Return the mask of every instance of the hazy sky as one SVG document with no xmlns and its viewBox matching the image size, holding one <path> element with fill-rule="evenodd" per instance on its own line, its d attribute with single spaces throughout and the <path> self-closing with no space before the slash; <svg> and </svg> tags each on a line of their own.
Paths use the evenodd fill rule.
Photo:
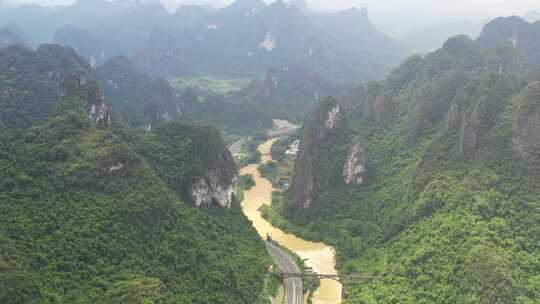
<svg viewBox="0 0 540 304">
<path fill-rule="evenodd" d="M 334 10 L 356 6 L 367 6 L 371 11 L 411 9 L 418 10 L 439 11 L 443 11 L 454 14 L 482 14 L 490 12 L 494 12 L 512 14 L 520 14 L 527 10 L 540 9 L 540 0 L 308 0 L 311 6 L 318 10 Z M 232 0 L 162 0 L 168 5 L 184 3 L 208 3 L 220 5 L 226 4 L 232 2 Z M 48 5 L 63 5 L 68 4 L 74 0 L 4 0 L 4 2 L 12 4 L 14 3 L 33 2 Z M 271 3 L 271 0 L 266 1 Z"/>
<path fill-rule="evenodd" d="M 367 7 L 373 20 L 378 24 L 403 27 L 403 26 L 416 27 L 449 22 L 468 20 L 479 22 L 484 19 L 498 16 L 521 15 L 531 10 L 540 10 L 540 0 L 307 0 L 312 8 L 319 11 L 333 11 L 353 7 Z M 198 4 L 204 3 L 216 6 L 222 6 L 233 2 L 233 0 L 161 0 L 171 11 L 181 4 L 193 3 Z M 45 5 L 66 5 L 75 0 L 0 0 L 7 4 L 24 3 L 37 3 Z M 269 3 L 274 0 L 264 0 Z"/>
</svg>

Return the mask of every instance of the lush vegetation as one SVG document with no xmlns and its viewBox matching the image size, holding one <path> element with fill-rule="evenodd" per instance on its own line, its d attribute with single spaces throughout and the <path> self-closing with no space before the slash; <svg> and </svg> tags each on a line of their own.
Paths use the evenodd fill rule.
<svg viewBox="0 0 540 304">
<path fill-rule="evenodd" d="M 265 163 L 258 166 L 258 170 L 261 174 L 261 176 L 273 182 L 275 182 L 278 176 L 279 172 L 279 168 L 277 162 L 274 161 L 270 161 Z"/>
<path fill-rule="evenodd" d="M 250 164 L 256 164 L 260 162 L 262 155 L 258 149 L 259 145 L 263 142 L 264 136 L 256 136 L 251 138 L 241 146 L 240 155 L 238 162 L 239 166 L 243 167 Z"/>
<path fill-rule="evenodd" d="M 71 51 L 53 46 L 44 46 L 36 52 L 16 47 L 8 47 L 0 58 L 0 64 L 8 68 L 0 70 L 0 84 L 3 90 L 15 93 L 2 95 L 2 101 L 14 106 L 0 109 L 0 267 L 0 302 L 9 304 L 46 303 L 252 303 L 261 297 L 267 268 L 271 261 L 261 240 L 241 211 L 237 201 L 229 210 L 209 203 L 207 208 L 198 209 L 189 204 L 189 191 L 192 182 L 211 174 L 224 182 L 236 174 L 236 167 L 219 133 L 215 129 L 188 126 L 178 123 L 164 124 L 153 133 L 135 130 L 114 122 L 97 124 L 91 119 L 95 97 L 101 94 L 95 82 L 82 83 L 80 65 L 67 65 L 80 59 Z M 61 75 L 77 74 L 77 83 L 65 82 Z M 32 112 L 31 106 L 42 106 L 43 112 Z"/>
<path fill-rule="evenodd" d="M 149 129 L 157 127 L 159 123 L 179 119 L 182 113 L 180 101 L 175 95 L 172 88 L 165 79 L 161 78 L 152 79 L 151 77 L 140 71 L 127 59 L 123 57 L 115 57 L 108 60 L 96 70 L 96 76 L 104 89 L 104 93 L 107 100 L 112 106 L 114 111 L 119 114 L 117 119 L 122 119 L 132 126 Z"/>
<path fill-rule="evenodd" d="M 242 89 L 225 94 L 208 94 L 204 89 L 188 88 L 182 92 L 182 102 L 186 114 L 186 118 L 198 123 L 204 123 L 217 126 L 228 132 L 240 134 L 251 134 L 255 132 L 263 132 L 272 127 L 272 119 L 284 119 L 297 123 L 301 122 L 307 112 L 318 99 L 325 96 L 341 94 L 345 85 L 327 80 L 318 75 L 311 72 L 299 65 L 292 65 L 279 69 L 272 69 L 267 72 L 266 76 L 252 81 Z"/>
<path fill-rule="evenodd" d="M 253 187 L 255 186 L 255 182 L 252 175 L 242 175 L 239 177 L 238 184 L 241 185 L 241 188 L 247 191 L 248 191 Z"/>
<path fill-rule="evenodd" d="M 181 94 L 188 89 L 197 89 L 207 96 L 213 94 L 224 94 L 244 88 L 251 80 L 250 78 L 231 78 L 208 75 L 207 76 L 193 77 L 186 77 L 174 78 L 169 81 L 176 91 L 177 93 Z"/>
<path fill-rule="evenodd" d="M 42 45 L 35 51 L 22 46 L 13 45 L 0 50 L 0 119 L 6 126 L 18 128 L 25 128 L 37 121 L 44 121 L 62 94 L 61 82 L 68 77 L 76 73 L 87 79 L 91 77 L 91 67 L 72 50 L 55 45 Z"/>
<path fill-rule="evenodd" d="M 301 133 L 301 129 L 298 133 L 284 138 L 279 139 L 272 145 L 271 150 L 270 152 L 273 160 L 279 162 L 277 163 L 282 163 L 286 161 L 288 157 L 286 153 L 286 152 L 295 141 L 300 139 L 299 133 Z"/>
<path fill-rule="evenodd" d="M 350 283 L 348 303 L 537 303 L 540 299 L 540 243 L 538 226 L 540 222 L 539 157 L 538 83 L 531 76 L 489 72 L 491 62 L 504 61 L 504 53 L 485 51 L 463 36 L 448 40 L 444 48 L 424 58 L 413 57 L 398 69 L 384 82 L 370 84 L 347 101 L 350 106 L 349 117 L 367 150 L 369 171 L 366 182 L 358 187 L 332 187 L 316 194 L 312 207 L 299 211 L 290 194 L 284 201 L 276 200 L 273 210 L 264 210 L 265 216 L 274 223 L 309 238 L 322 240 L 337 247 L 339 272 L 372 275 L 378 278 L 368 283 Z M 316 161 L 313 166 L 314 174 L 325 168 Z M 322 153 L 332 156 L 332 150 L 320 148 Z"/>
<path fill-rule="evenodd" d="M 236 192 L 236 197 L 239 202 L 242 202 L 244 199 L 244 191 L 249 191 L 254 185 L 255 187 L 255 182 L 252 175 L 251 175 L 245 174 L 247 175 L 242 175 L 238 178 L 238 182 Z"/>
</svg>

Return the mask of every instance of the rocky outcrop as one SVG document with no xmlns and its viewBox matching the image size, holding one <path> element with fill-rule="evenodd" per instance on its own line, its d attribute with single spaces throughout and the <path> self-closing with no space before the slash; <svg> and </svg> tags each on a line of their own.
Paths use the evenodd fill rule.
<svg viewBox="0 0 540 304">
<path fill-rule="evenodd" d="M 526 87 L 514 100 L 514 104 L 516 107 L 516 113 L 514 113 L 513 136 L 512 141 L 513 149 L 523 157 L 526 158 L 536 160 L 540 159 L 540 82 L 533 82 Z"/>
<path fill-rule="evenodd" d="M 327 190 L 347 186 L 356 186 L 364 183 L 366 170 L 366 157 L 365 150 L 360 140 L 355 137 L 343 108 L 338 101 L 332 98 L 328 98 L 320 103 L 310 114 L 304 125 L 304 132 L 295 166 L 291 188 L 291 194 L 294 200 L 296 209 L 307 209 L 316 203 L 317 195 Z"/>
<path fill-rule="evenodd" d="M 86 110 L 91 121 L 97 125 L 102 126 L 107 126 L 111 124 L 111 113 L 110 108 L 106 105 L 104 95 L 98 83 L 92 80 L 88 81 L 84 75 L 80 73 L 77 73 L 65 79 L 62 83 L 62 94 L 65 96 L 77 96 L 86 102 Z"/>
<path fill-rule="evenodd" d="M 212 204 L 216 204 L 225 208 L 231 208 L 234 200 L 234 195 L 237 183 L 237 177 L 235 176 L 231 179 L 223 181 L 218 172 L 213 171 L 208 173 L 205 177 L 202 178 L 192 186 L 192 190 L 191 192 L 193 204 L 197 207 L 208 206 Z"/>
<path fill-rule="evenodd" d="M 347 155 L 347 159 L 343 167 L 343 172 L 344 182 L 349 185 L 360 185 L 364 182 L 366 170 L 366 157 L 364 148 L 360 142 L 355 142 L 351 147 Z"/>
<path fill-rule="evenodd" d="M 213 128 L 187 125 L 174 121 L 162 125 L 157 128 L 149 135 L 147 144 L 142 152 L 160 172 L 165 172 L 170 187 L 176 190 L 177 194 L 182 201 L 197 207 L 219 206 L 225 208 L 231 208 L 235 200 L 235 195 L 238 173 L 235 161 L 227 148 L 219 131 Z"/>
<path fill-rule="evenodd" d="M 479 106 L 477 105 L 472 112 L 462 121 L 460 131 L 460 153 L 468 155 L 473 154 L 478 149 L 479 143 L 480 131 L 481 123 L 479 115 Z"/>
</svg>

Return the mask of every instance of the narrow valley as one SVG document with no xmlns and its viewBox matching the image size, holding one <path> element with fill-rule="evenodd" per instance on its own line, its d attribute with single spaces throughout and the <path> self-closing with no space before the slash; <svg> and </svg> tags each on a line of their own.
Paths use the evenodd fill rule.
<svg viewBox="0 0 540 304">
<path fill-rule="evenodd" d="M 255 186 L 244 193 L 244 199 L 242 203 L 242 208 L 244 213 L 253 224 L 260 236 L 264 239 L 269 235 L 272 239 L 293 252 L 306 261 L 307 266 L 313 268 L 313 271 L 322 274 L 337 274 L 335 266 L 335 253 L 333 248 L 323 243 L 310 242 L 276 228 L 263 218 L 259 210 L 264 205 L 269 205 L 271 202 L 272 191 L 277 191 L 268 180 L 263 178 L 257 169 L 258 165 L 272 160 L 270 153 L 271 146 L 277 139 L 272 139 L 265 142 L 259 146 L 259 151 L 262 156 L 259 164 L 252 164 L 245 167 L 240 171 L 242 175 L 247 174 L 252 175 L 255 182 Z M 313 304 L 332 304 L 341 303 L 342 286 L 338 282 L 331 280 L 321 280 L 321 284 L 313 296 Z"/>
</svg>

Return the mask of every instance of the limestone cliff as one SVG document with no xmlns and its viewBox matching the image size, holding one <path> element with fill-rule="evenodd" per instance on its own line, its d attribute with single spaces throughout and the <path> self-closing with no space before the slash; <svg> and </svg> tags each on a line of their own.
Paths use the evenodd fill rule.
<svg viewBox="0 0 540 304">
<path fill-rule="evenodd" d="M 481 34 L 477 40 L 477 42 L 481 47 L 491 49 L 506 49 L 509 53 L 510 67 L 513 72 L 532 71 L 540 67 L 540 59 L 538 55 L 540 48 L 538 41 L 540 37 L 540 23 L 530 23 L 519 17 L 514 16 L 506 17 L 496 18 L 485 26 Z"/>
<path fill-rule="evenodd" d="M 311 113 L 304 124 L 304 131 L 294 172 L 291 193 L 297 209 L 306 209 L 312 206 L 318 193 L 332 188 L 350 185 L 359 185 L 364 184 L 366 168 L 366 159 L 365 150 L 360 140 L 355 137 L 343 108 L 339 102 L 331 97 L 320 103 Z"/>
<path fill-rule="evenodd" d="M 524 157 L 534 159 L 540 159 L 540 82 L 531 82 L 514 100 L 514 104 L 516 113 L 514 113 L 513 130 L 513 138 L 512 138 L 514 150 Z"/>
<path fill-rule="evenodd" d="M 220 176 L 221 172 L 217 170 L 213 170 L 201 177 L 199 181 L 191 186 L 191 200 L 194 205 L 198 207 L 204 206 L 208 206 L 214 203 L 222 207 L 231 208 L 234 200 L 234 194 L 237 182 L 237 176 L 235 175 L 224 178 Z"/>
<path fill-rule="evenodd" d="M 91 121 L 97 125 L 102 126 L 107 126 L 111 124 L 111 114 L 110 107 L 106 105 L 104 95 L 98 83 L 92 80 L 88 81 L 84 75 L 80 73 L 78 73 L 66 78 L 62 83 L 61 87 L 63 96 L 77 96 L 86 102 L 86 111 Z"/>
<path fill-rule="evenodd" d="M 190 126 L 177 122 L 170 122 L 163 125 L 146 135 L 142 151 L 151 161 L 153 166 L 165 176 L 171 188 L 175 189 L 181 200 L 198 207 L 215 205 L 230 209 L 235 200 L 234 194 L 237 181 L 237 170 L 236 165 L 219 132 L 213 128 L 205 127 Z"/>
</svg>

